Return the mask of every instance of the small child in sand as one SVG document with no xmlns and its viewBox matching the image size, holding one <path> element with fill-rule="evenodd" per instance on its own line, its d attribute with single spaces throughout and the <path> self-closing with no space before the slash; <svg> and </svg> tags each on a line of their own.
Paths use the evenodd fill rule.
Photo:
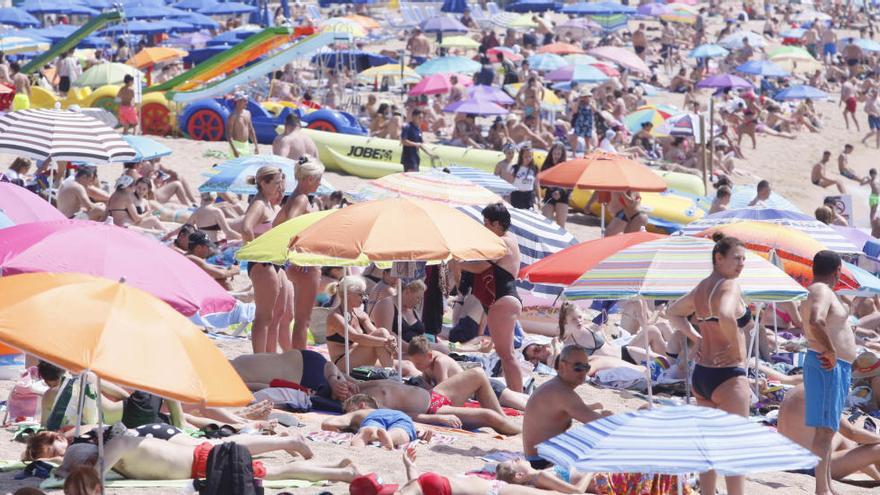
<svg viewBox="0 0 880 495">
<path fill-rule="evenodd" d="M 352 430 L 357 432 L 350 442 L 352 447 L 362 447 L 374 442 L 378 441 L 382 447 L 391 450 L 408 444 L 419 439 L 429 440 L 431 435 L 430 431 L 420 435 L 417 431 L 411 418 L 403 412 L 390 409 L 381 409 L 373 398 L 364 394 L 356 394 L 345 401 L 343 405 L 347 413 L 341 416 L 329 418 L 322 423 L 322 429 L 332 431 Z"/>
</svg>

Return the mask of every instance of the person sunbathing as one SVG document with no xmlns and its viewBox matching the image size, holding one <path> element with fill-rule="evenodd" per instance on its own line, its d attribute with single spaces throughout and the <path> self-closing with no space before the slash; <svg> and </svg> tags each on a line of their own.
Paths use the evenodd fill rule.
<svg viewBox="0 0 880 495">
<path fill-rule="evenodd" d="M 524 459 L 516 459 L 499 463 L 496 468 L 496 479 L 511 484 L 533 487 L 544 490 L 555 490 L 563 493 L 574 494 L 580 494 L 587 493 L 593 484 L 593 474 L 568 471 L 556 465 L 553 470 L 539 470 L 532 468 L 529 462 Z"/>
<path fill-rule="evenodd" d="M 213 193 L 201 193 L 200 198 L 200 205 L 185 222 L 208 234 L 212 241 L 219 242 L 221 231 L 225 240 L 232 241 L 241 239 L 240 233 L 243 216 L 235 215 L 233 208 L 225 208 L 224 205 L 231 206 L 228 202 L 216 203 L 217 195 Z"/>
<path fill-rule="evenodd" d="M 425 386 L 433 387 L 464 371 L 459 363 L 444 353 L 432 350 L 431 345 L 423 335 L 412 339 L 407 349 L 407 357 L 421 373 L 421 378 Z M 528 399 L 528 395 L 511 391 L 502 380 L 490 378 L 490 384 L 501 406 L 523 411 Z"/>
<path fill-rule="evenodd" d="M 553 345 L 532 342 L 524 345 L 521 351 L 525 360 L 535 366 L 544 365 L 554 369 L 559 353 Z M 602 371 L 617 368 L 628 368 L 643 374 L 645 373 L 645 367 L 640 365 L 634 365 L 619 358 L 609 356 L 593 355 L 588 357 L 589 370 L 586 375 L 591 377 Z"/>
<path fill-rule="evenodd" d="M 338 400 L 344 400 L 359 391 L 358 382 L 341 372 L 322 355 L 314 351 L 292 349 L 279 354 L 275 353 L 246 354 L 234 358 L 230 363 L 251 391 L 258 391 L 269 387 L 272 381 L 278 379 L 295 383 L 320 393 L 327 389 L 328 393 Z"/>
<path fill-rule="evenodd" d="M 134 226 L 150 231 L 163 231 L 165 230 L 158 218 L 147 214 L 148 212 L 142 207 L 136 206 L 135 185 L 135 180 L 128 175 L 121 175 L 117 181 L 115 186 L 115 190 L 110 197 L 107 208 L 107 212 L 112 219 L 114 224 L 121 227 Z"/>
<path fill-rule="evenodd" d="M 314 456 L 301 435 L 287 436 L 234 436 L 218 441 L 202 441 L 195 439 L 188 445 L 150 437 L 114 436 L 104 446 L 104 462 L 105 472 L 113 470 L 129 479 L 157 480 L 200 479 L 206 476 L 208 458 L 212 449 L 222 442 L 234 442 L 247 448 L 252 455 L 283 450 L 295 457 L 310 459 Z M 298 479 L 310 481 L 335 481 L 350 482 L 361 474 L 351 460 L 344 459 L 337 464 L 323 465 L 305 461 L 286 462 L 284 466 L 267 466 L 258 460 L 253 462 L 255 478 L 272 480 L 281 479 Z M 71 445 L 65 453 L 63 463 L 55 472 L 57 476 L 63 477 L 79 466 L 93 466 L 97 463 L 98 446 L 89 443 Z"/>
<path fill-rule="evenodd" d="M 240 273 L 239 265 L 233 265 L 228 268 L 209 262 L 207 258 L 217 253 L 217 246 L 208 236 L 204 231 L 197 230 L 190 234 L 188 240 L 186 257 L 198 266 L 209 275 L 226 290 L 232 290 L 232 284 L 234 277 Z"/>
<path fill-rule="evenodd" d="M 471 369 L 451 377 L 430 390 L 405 384 L 395 380 L 376 380 L 357 383 L 358 391 L 375 399 L 380 407 L 399 410 L 408 414 L 415 420 L 420 422 L 454 428 L 476 428 L 489 427 L 504 435 L 514 435 L 520 433 L 521 429 L 506 417 L 485 374 L 480 369 Z M 332 399 L 341 400 L 332 384 L 347 382 L 345 375 L 336 367 L 328 378 L 333 393 Z M 476 397 L 481 407 L 463 407 L 471 397 Z"/>
<path fill-rule="evenodd" d="M 322 430 L 329 431 L 352 431 L 357 432 L 349 444 L 354 447 L 363 447 L 377 441 L 382 447 L 388 450 L 393 450 L 421 438 L 429 439 L 431 435 L 430 430 L 421 434 L 417 431 L 411 418 L 402 412 L 391 409 L 381 409 L 374 398 L 363 394 L 356 394 L 345 401 L 343 405 L 346 414 L 325 419 L 321 425 Z"/>
<path fill-rule="evenodd" d="M 840 480 L 856 472 L 862 472 L 876 481 L 880 481 L 880 436 L 855 426 L 842 416 L 839 422 L 839 431 L 834 434 L 832 441 L 832 451 L 830 463 L 831 479 Z M 777 426 L 778 432 L 805 448 L 811 449 L 815 429 L 805 426 L 805 393 L 803 384 L 787 391 L 779 411 Z"/>
</svg>

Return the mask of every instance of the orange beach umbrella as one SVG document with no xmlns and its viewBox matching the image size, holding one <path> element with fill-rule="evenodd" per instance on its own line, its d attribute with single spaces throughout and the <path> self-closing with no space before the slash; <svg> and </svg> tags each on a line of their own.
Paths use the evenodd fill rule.
<svg viewBox="0 0 880 495">
<path fill-rule="evenodd" d="M 179 49 L 167 47 L 146 47 L 129 59 L 126 64 L 142 69 L 160 63 L 181 58 L 187 56 L 188 52 Z"/>
<path fill-rule="evenodd" d="M 31 273 L 0 278 L 0 342 L 77 373 L 87 370 L 106 380 L 175 400 L 212 406 L 235 406 L 250 403 L 253 397 L 241 379 L 217 347 L 196 327 L 167 304 L 146 292 L 123 283 L 80 274 Z"/>
<path fill-rule="evenodd" d="M 585 52 L 581 48 L 572 44 L 561 42 L 555 42 L 538 48 L 537 53 L 551 53 L 559 55 L 582 54 Z"/>
<path fill-rule="evenodd" d="M 646 166 L 634 160 L 615 154 L 600 152 L 587 154 L 584 158 L 569 160 L 558 164 L 549 169 L 539 173 L 539 179 L 542 185 L 570 188 L 589 189 L 603 191 L 624 191 L 661 192 L 666 190 L 667 186 L 663 179 Z"/>
</svg>

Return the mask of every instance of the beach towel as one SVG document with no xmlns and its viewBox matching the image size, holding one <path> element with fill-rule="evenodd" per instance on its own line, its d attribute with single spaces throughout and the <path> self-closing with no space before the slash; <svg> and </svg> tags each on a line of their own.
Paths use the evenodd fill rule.
<svg viewBox="0 0 880 495">
<path fill-rule="evenodd" d="M 667 475 L 653 475 L 637 473 L 597 473 L 594 478 L 595 492 L 600 495 L 672 495 L 677 494 L 677 476 Z M 688 494 L 694 493 L 689 485 L 685 483 L 683 493 Z"/>
<path fill-rule="evenodd" d="M 287 410 L 300 412 L 309 411 L 312 407 L 311 401 L 309 396 L 306 392 L 292 388 L 278 387 L 270 387 L 253 393 L 256 402 L 267 400 L 275 404 L 275 407 Z"/>
<path fill-rule="evenodd" d="M 106 477 L 105 488 L 123 489 L 124 488 L 178 488 L 182 489 L 192 485 L 193 479 L 173 480 L 140 480 L 126 479 L 117 473 L 111 471 Z M 318 486 L 323 486 L 322 482 L 317 483 L 301 480 L 263 480 L 262 484 L 264 488 L 275 489 L 298 488 L 306 488 Z M 44 490 L 63 489 L 64 478 L 56 478 L 54 475 L 40 483 L 40 489 Z"/>
<path fill-rule="evenodd" d="M 315 431 L 307 434 L 306 438 L 314 442 L 329 443 L 336 445 L 348 445 L 353 437 L 353 433 L 326 431 Z M 437 445 L 450 445 L 456 442 L 455 436 L 439 433 L 434 431 L 428 445 L 432 446 Z"/>
<path fill-rule="evenodd" d="M 502 407 L 503 412 L 510 417 L 515 417 L 522 416 L 523 412 L 512 408 L 506 407 Z M 473 400 L 469 400 L 463 404 L 463 407 L 472 408 L 480 408 L 482 407 L 480 403 Z"/>
</svg>

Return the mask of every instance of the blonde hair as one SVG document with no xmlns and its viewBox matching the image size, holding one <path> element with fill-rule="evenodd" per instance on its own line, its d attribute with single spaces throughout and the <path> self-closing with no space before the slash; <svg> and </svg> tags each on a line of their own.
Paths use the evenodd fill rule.
<svg viewBox="0 0 880 495">
<path fill-rule="evenodd" d="M 343 290 L 346 292 L 350 292 L 353 290 L 359 290 L 366 293 L 367 285 L 365 280 L 363 277 L 354 275 L 349 275 L 344 277 L 339 281 L 328 284 L 327 289 L 327 293 L 332 296 L 341 294 Z"/>
<path fill-rule="evenodd" d="M 324 165 L 318 160 L 312 158 L 308 158 L 302 161 L 296 166 L 295 173 L 295 178 L 298 182 L 310 177 L 320 177 L 325 171 Z"/>
<path fill-rule="evenodd" d="M 423 292 L 427 289 L 426 285 L 424 281 L 420 279 L 416 279 L 409 282 L 402 284 L 402 290 L 410 292 Z"/>
<path fill-rule="evenodd" d="M 257 171 L 255 175 L 248 177 L 246 182 L 251 185 L 256 185 L 259 192 L 260 184 L 271 182 L 277 174 L 284 178 L 284 174 L 280 168 L 272 166 L 262 166 Z"/>
</svg>

